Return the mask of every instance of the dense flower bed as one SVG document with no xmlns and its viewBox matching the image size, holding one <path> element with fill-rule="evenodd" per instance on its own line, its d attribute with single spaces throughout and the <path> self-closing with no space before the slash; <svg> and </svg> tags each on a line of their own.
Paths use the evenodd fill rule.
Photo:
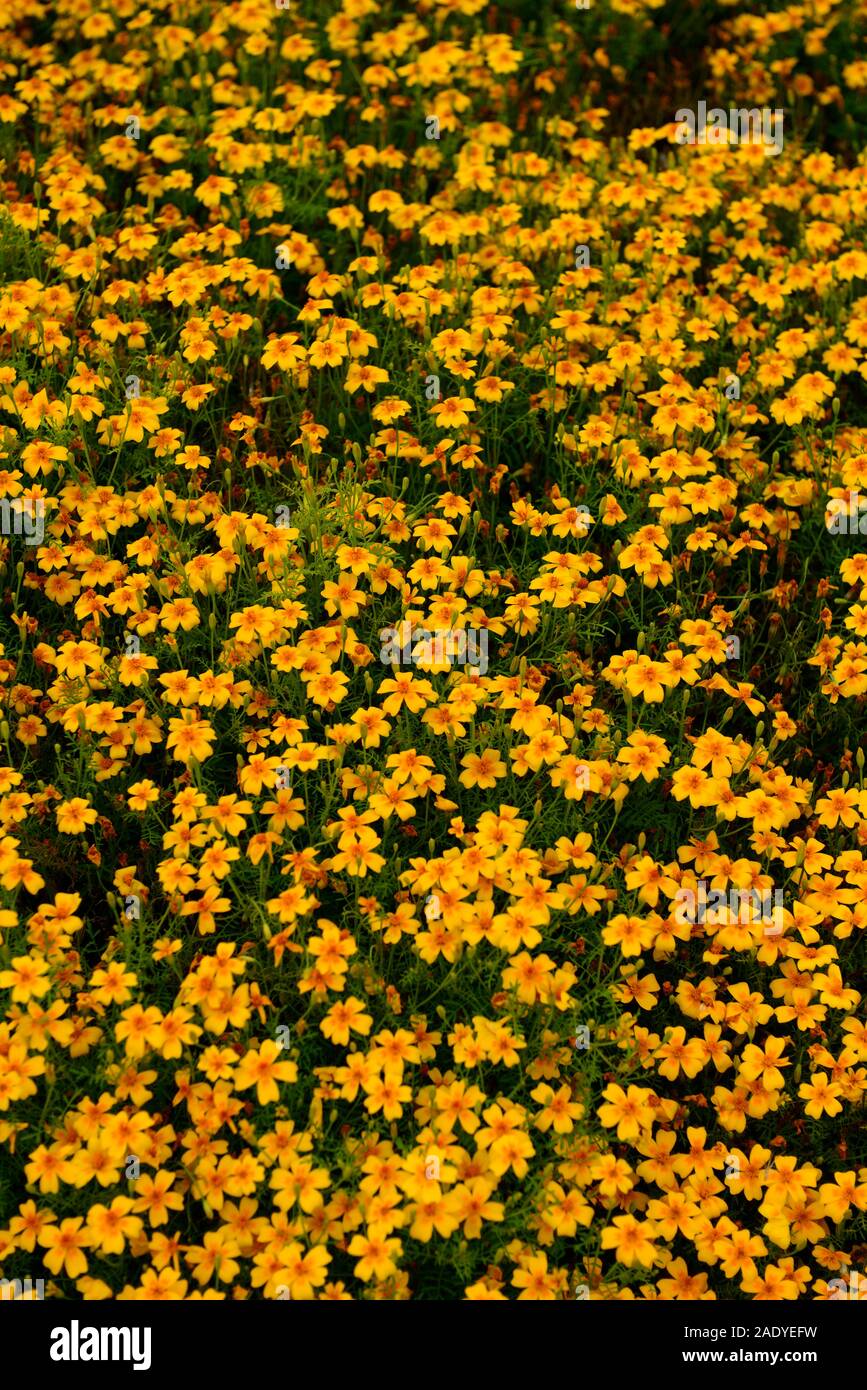
<svg viewBox="0 0 867 1390">
<path fill-rule="evenodd" d="M 92 1299 L 827 1299 L 867 1267 L 864 703 L 867 683 L 867 163 L 855 142 L 865 114 L 864 7 L 823 2 L 758 13 L 741 4 L 488 5 L 484 0 L 200 3 L 8 2 L 0 63 L 0 464 L 3 606 L 0 682 L 0 1277 L 44 1279 L 47 1296 Z M 784 112 L 784 142 L 680 143 L 677 110 L 702 100 Z"/>
</svg>

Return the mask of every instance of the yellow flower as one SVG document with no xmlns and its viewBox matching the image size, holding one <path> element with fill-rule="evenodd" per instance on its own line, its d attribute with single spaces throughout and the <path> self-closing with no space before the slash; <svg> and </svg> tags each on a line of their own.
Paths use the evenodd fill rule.
<svg viewBox="0 0 867 1390">
<path fill-rule="evenodd" d="M 97 819 L 97 813 L 89 804 L 85 798 L 77 797 L 62 802 L 56 809 L 56 817 L 58 829 L 61 833 L 72 834 L 80 834 L 90 825 L 94 824 Z"/>
<path fill-rule="evenodd" d="M 656 1234 L 656 1227 L 652 1221 L 639 1221 L 634 1215 L 629 1214 L 614 1217 L 611 1224 L 602 1230 L 601 1245 L 603 1250 L 613 1250 L 617 1261 L 629 1267 L 636 1264 L 648 1268 L 652 1267 L 657 1252 L 653 1240 Z"/>
<path fill-rule="evenodd" d="M 91 1246 L 92 1240 L 87 1230 L 83 1228 L 83 1216 L 67 1217 L 56 1225 L 44 1227 L 39 1233 L 39 1242 L 48 1252 L 44 1258 L 44 1263 L 51 1273 L 57 1275 L 63 1272 L 71 1279 L 87 1273 L 88 1261 L 83 1251 Z"/>
<path fill-rule="evenodd" d="M 173 748 L 175 759 L 187 764 L 194 759 L 200 763 L 209 757 L 212 743 L 216 737 L 216 733 L 208 722 L 192 716 L 185 716 L 179 719 L 174 718 L 169 720 L 169 735 L 166 741 L 167 747 Z"/>
<path fill-rule="evenodd" d="M 47 977 L 50 969 L 49 964 L 41 955 L 12 957 L 10 969 L 0 971 L 0 987 L 11 990 L 12 1001 L 25 1003 L 32 999 L 42 998 L 51 988 L 51 981 Z"/>
<path fill-rule="evenodd" d="M 277 1044 L 270 1040 L 265 1040 L 257 1050 L 251 1048 L 242 1058 L 235 1072 L 235 1087 L 240 1090 L 255 1086 L 259 1105 L 266 1105 L 279 1100 L 279 1090 L 276 1082 L 292 1083 L 297 1080 L 298 1070 L 296 1063 L 286 1060 L 280 1061 L 280 1050 Z"/>
</svg>

